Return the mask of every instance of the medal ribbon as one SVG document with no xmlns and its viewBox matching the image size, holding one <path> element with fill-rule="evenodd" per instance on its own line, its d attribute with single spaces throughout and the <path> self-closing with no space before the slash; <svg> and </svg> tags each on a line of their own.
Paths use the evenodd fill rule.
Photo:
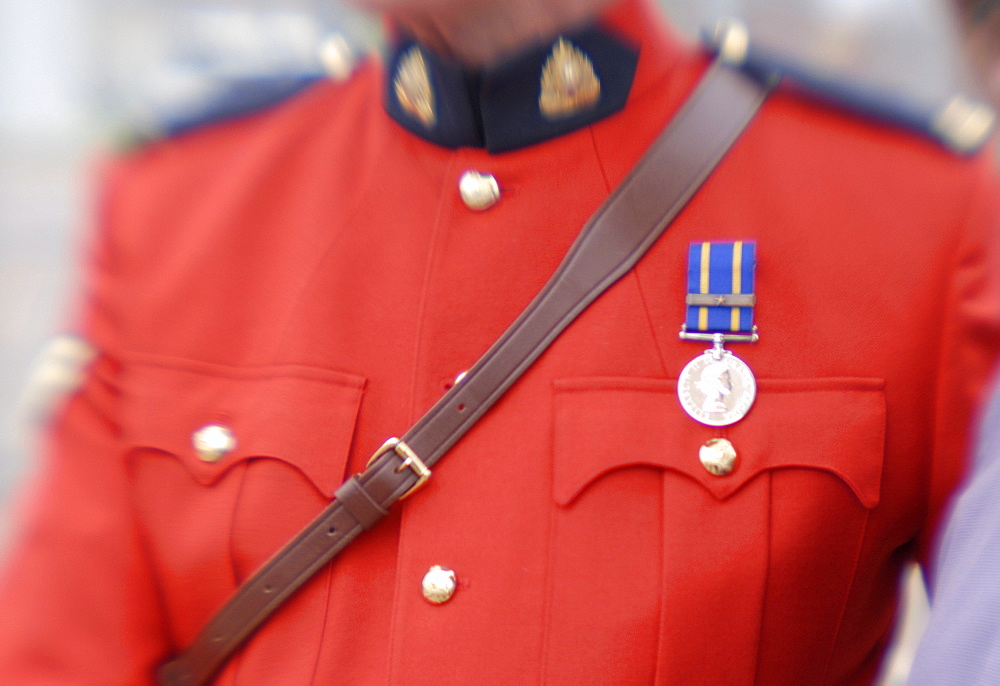
<svg viewBox="0 0 1000 686">
<path fill-rule="evenodd" d="M 751 333 L 753 329 L 755 254 L 755 242 L 693 242 L 689 249 L 688 286 L 686 327 L 689 332 Z"/>
</svg>

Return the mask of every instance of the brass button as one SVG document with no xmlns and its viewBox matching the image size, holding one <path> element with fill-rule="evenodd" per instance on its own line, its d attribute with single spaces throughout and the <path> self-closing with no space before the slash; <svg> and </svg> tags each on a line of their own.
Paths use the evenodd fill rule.
<svg viewBox="0 0 1000 686">
<path fill-rule="evenodd" d="M 497 181 L 492 175 L 484 174 L 470 170 L 462 174 L 459 184 L 459 190 L 463 201 L 469 209 L 476 211 L 483 211 L 493 206 L 500 199 L 500 191 Z"/>
<path fill-rule="evenodd" d="M 328 37 L 320 46 L 319 57 L 322 65 L 329 78 L 335 82 L 344 82 L 352 75 L 357 63 L 356 55 L 342 34 L 335 34 Z"/>
<path fill-rule="evenodd" d="M 236 448 L 236 437 L 228 427 L 213 424 L 198 429 L 192 436 L 192 444 L 200 460 L 211 463 L 216 462 Z"/>
<path fill-rule="evenodd" d="M 432 604 L 443 604 L 452 598 L 457 588 L 457 580 L 454 571 L 435 565 L 429 569 L 422 579 L 421 585 L 424 598 Z"/>
<path fill-rule="evenodd" d="M 708 441 L 700 448 L 699 457 L 702 464 L 707 471 L 716 476 L 725 476 L 731 473 L 736 466 L 737 454 L 732 444 L 727 439 L 715 438 Z"/>
</svg>

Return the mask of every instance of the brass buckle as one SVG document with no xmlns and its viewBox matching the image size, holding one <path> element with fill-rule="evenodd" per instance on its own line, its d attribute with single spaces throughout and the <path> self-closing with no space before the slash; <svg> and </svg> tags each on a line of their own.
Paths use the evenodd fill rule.
<svg viewBox="0 0 1000 686">
<path fill-rule="evenodd" d="M 384 454 L 388 452 L 394 452 L 403 460 L 395 470 L 397 474 L 409 468 L 417 475 L 418 481 L 398 499 L 402 500 L 407 498 L 424 485 L 431 475 L 431 471 L 408 445 L 398 438 L 390 438 L 375 452 L 368 462 L 368 466 Z"/>
</svg>

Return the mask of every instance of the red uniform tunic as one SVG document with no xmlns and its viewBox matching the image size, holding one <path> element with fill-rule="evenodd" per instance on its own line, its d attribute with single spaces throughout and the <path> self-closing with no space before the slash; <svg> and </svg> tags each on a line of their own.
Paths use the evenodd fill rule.
<svg viewBox="0 0 1000 686">
<path fill-rule="evenodd" d="M 437 468 L 429 484 L 317 576 L 254 637 L 218 678 L 220 684 L 864 684 L 874 677 L 893 619 L 899 566 L 915 553 L 962 470 L 967 422 L 997 346 L 992 227 L 998 210 L 986 160 L 960 160 L 927 141 L 779 93 L 774 96 L 676 223 L 634 270 L 583 314 Z M 325 505 L 338 485 L 388 437 L 402 434 L 497 337 L 545 282 L 582 226 L 690 92 L 706 65 L 665 31 L 644 3 L 628 0 L 611 9 L 603 25 L 642 47 L 632 92 L 623 111 L 567 135 L 503 154 L 439 147 L 403 130 L 381 109 L 382 69 L 369 63 L 346 84 L 324 83 L 269 111 L 195 131 L 141 150 L 116 168 L 105 206 L 84 333 L 102 353 L 57 422 L 36 505 L 2 588 L 0 682 L 12 684 L 148 684 L 155 664 L 188 642 L 238 584 Z M 756 372 L 760 392 L 748 417 L 726 429 L 703 427 L 683 413 L 674 391 L 677 374 L 706 345 L 679 341 L 691 241 L 756 240 L 759 344 L 731 346 Z M 485 213 L 468 210 L 458 192 L 459 177 L 468 169 L 495 175 L 503 197 Z M 211 423 L 229 427 L 237 446 L 216 463 L 199 460 L 190 436 Z M 719 478 L 701 467 L 698 448 L 715 436 L 729 438 L 740 455 L 735 472 Z M 448 603 L 432 606 L 421 596 L 420 579 L 433 564 L 455 570 L 459 589 Z"/>
</svg>

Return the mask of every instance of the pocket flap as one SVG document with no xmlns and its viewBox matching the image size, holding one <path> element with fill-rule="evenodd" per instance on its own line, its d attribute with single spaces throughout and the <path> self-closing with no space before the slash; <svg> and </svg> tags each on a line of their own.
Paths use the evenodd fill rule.
<svg viewBox="0 0 1000 686">
<path fill-rule="evenodd" d="M 588 378 L 556 381 L 555 391 L 554 496 L 561 505 L 569 505 L 591 482 L 620 467 L 647 465 L 677 472 L 697 482 L 722 501 L 757 475 L 768 470 L 798 468 L 822 470 L 837 476 L 851 489 L 861 504 L 870 509 L 879 503 L 885 431 L 884 383 L 879 379 L 843 378 L 788 380 L 758 379 L 758 396 L 747 417 L 734 425 L 719 428 L 704 426 L 687 416 L 680 406 L 674 380 L 623 378 Z M 710 438 L 727 438 L 738 453 L 737 467 L 728 476 L 712 476 L 700 463 L 699 450 Z"/>
<path fill-rule="evenodd" d="M 123 441 L 132 448 L 150 448 L 176 456 L 197 481 L 209 486 L 233 466 L 248 459 L 276 459 L 296 467 L 328 498 L 342 482 L 365 382 L 362 377 L 316 368 L 289 365 L 245 368 L 190 362 L 149 362 L 127 363 L 123 386 Z M 200 458 L 193 444 L 194 433 L 211 424 L 227 428 L 236 440 L 231 450 L 214 462 Z"/>
</svg>

